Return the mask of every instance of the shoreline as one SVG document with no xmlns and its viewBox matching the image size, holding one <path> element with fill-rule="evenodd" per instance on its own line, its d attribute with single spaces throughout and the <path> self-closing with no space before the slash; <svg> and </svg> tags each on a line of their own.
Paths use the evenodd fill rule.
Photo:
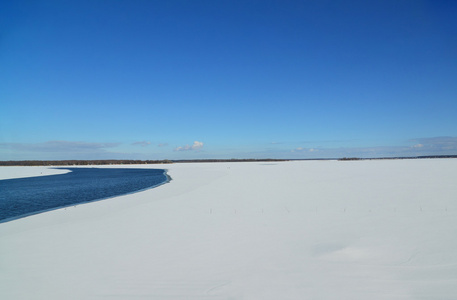
<svg viewBox="0 0 457 300">
<path fill-rule="evenodd" d="M 457 158 L 457 155 L 421 155 L 423 156 L 385 157 L 346 157 L 324 158 L 292 159 L 274 159 L 270 158 L 260 159 L 200 159 L 156 160 L 87 160 L 29 160 L 7 161 L 0 161 L 0 167 L 15 166 L 43 166 L 47 167 L 56 166 L 71 166 L 75 167 L 80 166 L 96 166 L 119 165 L 149 165 L 164 164 L 187 163 L 229 163 L 252 162 L 276 162 L 299 161 L 333 161 L 331 160 L 346 161 L 383 160 L 400 160 L 423 159 L 446 159 Z"/>
<path fill-rule="evenodd" d="M 121 196 L 124 196 L 137 193 L 158 187 L 171 181 L 171 177 L 167 173 L 167 169 L 153 169 L 158 170 L 162 170 L 166 180 L 148 187 L 133 191 L 105 197 L 75 203 L 62 205 L 50 208 L 32 212 L 4 219 L 0 219 L 0 224 L 28 217 L 35 215 L 44 213 L 49 212 L 54 210 L 65 209 L 69 207 L 74 207 L 94 202 L 107 200 Z M 68 174 L 74 171 L 70 170 L 75 168 L 74 166 L 68 167 L 46 167 L 44 175 L 41 171 L 39 175 L 35 173 L 35 176 L 28 176 L 24 173 L 22 177 L 18 177 L 2 179 L 0 177 L 0 180 L 17 179 L 21 179 L 42 176 L 52 176 Z M 105 168 L 102 166 L 98 166 L 95 168 L 102 169 L 113 169 L 111 168 Z M 68 171 L 66 172 L 59 172 L 53 173 L 52 170 L 61 171 Z M 79 168 L 83 168 L 86 166 L 76 167 Z M 50 170 L 52 172 L 45 172 Z M 127 168 L 130 169 L 136 169 L 134 168 Z M 45 174 L 50 173 L 52 174 Z"/>
</svg>

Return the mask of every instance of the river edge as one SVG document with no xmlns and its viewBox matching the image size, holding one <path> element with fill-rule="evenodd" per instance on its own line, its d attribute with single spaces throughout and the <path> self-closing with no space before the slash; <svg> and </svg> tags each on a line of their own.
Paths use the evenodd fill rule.
<svg viewBox="0 0 457 300">
<path fill-rule="evenodd" d="M 44 213 L 55 210 L 64 209 L 68 207 L 74 207 L 85 204 L 100 201 L 112 199 L 120 196 L 124 196 L 137 193 L 158 187 L 168 183 L 173 179 L 167 174 L 168 169 L 162 169 L 150 168 L 156 170 L 162 170 L 166 179 L 162 182 L 152 185 L 148 187 L 132 191 L 104 197 L 62 205 L 50 208 L 27 213 L 12 217 L 3 219 L 0 220 L 0 224 Z M 94 168 L 99 169 L 116 169 L 143 170 L 146 168 L 137 168 L 130 166 L 123 168 L 115 168 L 103 166 L 70 166 L 54 167 L 47 167 L 43 170 L 39 170 L 41 174 L 37 174 L 36 169 L 31 169 L 36 172 L 29 174 L 20 174 L 18 177 L 6 178 L 5 174 L 1 173 L 3 167 L 0 167 L 0 181 L 13 179 L 24 179 L 36 177 L 57 176 L 65 175 L 74 171 L 72 169 L 90 169 Z M 17 168 L 30 168 L 29 166 L 25 166 Z M 44 167 L 30 167 L 33 168 L 42 168 Z M 5 168 L 11 168 L 10 166 Z"/>
</svg>

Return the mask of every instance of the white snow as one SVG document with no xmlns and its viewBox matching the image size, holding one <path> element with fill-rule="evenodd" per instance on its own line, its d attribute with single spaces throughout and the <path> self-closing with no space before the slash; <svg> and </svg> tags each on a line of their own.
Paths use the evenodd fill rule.
<svg viewBox="0 0 457 300">
<path fill-rule="evenodd" d="M 457 288 L 457 159 L 424 160 L 338 161 L 300 161 L 273 163 L 210 163 L 159 165 L 146 167 L 168 168 L 173 181 L 160 187 L 133 194 L 49 212 L 0 224 L 0 299 L 275 299 L 456 299 Z M 14 168 L 0 168 L 0 178 L 6 178 Z"/>
<path fill-rule="evenodd" d="M 5 167 L 1 166 L 0 169 L 0 180 L 5 179 L 19 178 L 30 177 L 42 176 L 51 175 L 64 174 L 70 172 L 69 170 L 60 169 L 43 167 L 39 166 L 34 166 L 12 167 Z"/>
</svg>

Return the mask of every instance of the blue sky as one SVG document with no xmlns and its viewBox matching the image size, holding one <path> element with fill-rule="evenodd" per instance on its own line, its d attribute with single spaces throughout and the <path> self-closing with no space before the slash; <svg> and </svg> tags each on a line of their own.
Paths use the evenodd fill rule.
<svg viewBox="0 0 457 300">
<path fill-rule="evenodd" d="M 364 157 L 445 154 L 457 154 L 457 2 L 453 1 L 187 1 L 60 1 L 0 1 L 0 160 L 35 159 L 112 159 L 271 158 L 304 158 L 358 156 Z"/>
</svg>

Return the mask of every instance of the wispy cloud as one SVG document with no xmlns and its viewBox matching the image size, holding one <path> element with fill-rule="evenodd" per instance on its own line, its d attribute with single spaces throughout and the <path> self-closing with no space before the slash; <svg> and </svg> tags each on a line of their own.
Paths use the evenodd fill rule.
<svg viewBox="0 0 457 300">
<path fill-rule="evenodd" d="M 300 147 L 293 149 L 292 152 L 318 152 L 319 150 L 320 149 L 312 148 L 307 148 Z"/>
<path fill-rule="evenodd" d="M 198 150 L 202 148 L 203 146 L 203 142 L 195 141 L 192 146 L 188 145 L 177 147 L 173 150 L 175 151 L 183 151 Z"/>
<path fill-rule="evenodd" d="M 104 159 L 125 158 L 134 154 L 128 153 L 121 153 L 117 147 L 122 143 L 100 143 L 77 141 L 63 141 L 50 141 L 39 143 L 0 143 L 0 160 L 50 160 L 73 159 Z"/>
<path fill-rule="evenodd" d="M 150 145 L 152 143 L 148 141 L 140 141 L 132 143 L 132 145 L 137 146 L 145 147 Z"/>
<path fill-rule="evenodd" d="M 293 158 L 297 159 L 357 157 L 363 158 L 378 157 L 394 157 L 440 155 L 457 155 L 457 137 L 430 137 L 406 140 L 403 145 L 392 146 L 384 145 L 373 147 L 350 147 L 326 146 L 315 143 L 298 143 L 294 148 L 286 146 L 265 147 L 264 149 L 253 148 L 245 149 L 232 147 L 213 152 L 202 151 L 204 143 L 200 141 L 196 141 L 189 145 L 180 146 L 175 148 L 164 148 L 162 153 L 154 154 L 154 158 L 175 158 L 179 159 L 183 157 L 214 158 Z M 0 143 L 0 160 L 49 159 L 108 159 L 115 158 L 124 159 L 128 158 L 135 159 L 151 159 L 151 153 L 137 153 L 127 152 L 122 148 L 121 143 L 103 143 L 79 141 L 66 141 L 59 140 L 37 143 Z M 148 141 L 133 143 L 140 147 L 150 145 Z M 168 144 L 159 144 L 158 147 L 164 147 Z"/>
<path fill-rule="evenodd" d="M 457 155 L 457 137 L 434 137 L 430 138 L 420 138 L 409 140 L 410 145 L 398 146 L 357 147 L 319 148 L 298 147 L 291 150 L 292 155 L 296 157 L 313 158 L 329 158 L 352 157 L 359 157 L 363 158 L 370 157 L 391 157 L 414 156 L 445 155 Z"/>
<path fill-rule="evenodd" d="M 444 151 L 448 150 L 452 151 L 453 150 L 457 150 L 457 137 L 443 136 L 445 137 L 441 137 L 421 138 L 413 139 L 410 141 L 416 144 L 412 147 L 418 148 L 422 148 L 430 150 L 435 150 Z"/>
<path fill-rule="evenodd" d="M 76 141 L 77 142 L 69 141 L 48 141 L 41 143 L 0 143 L 0 148 L 8 148 L 14 150 L 28 152 L 91 152 L 95 150 L 103 150 L 109 148 L 113 148 L 118 146 L 122 143 L 96 143 Z"/>
</svg>

